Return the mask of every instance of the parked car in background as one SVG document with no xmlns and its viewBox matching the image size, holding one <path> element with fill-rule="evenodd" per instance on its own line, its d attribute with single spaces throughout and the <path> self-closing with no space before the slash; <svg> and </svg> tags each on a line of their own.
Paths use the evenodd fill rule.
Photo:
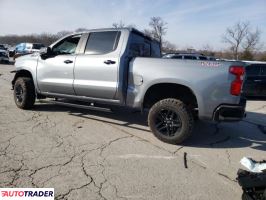
<svg viewBox="0 0 266 200">
<path fill-rule="evenodd" d="M 42 48 L 46 46 L 40 43 L 21 43 L 16 46 L 15 51 L 14 59 L 23 55 L 31 54 L 32 53 L 39 52 L 41 48 Z"/>
<path fill-rule="evenodd" d="M 6 49 L 4 45 L 0 45 L 0 63 L 9 63 L 9 59 L 8 52 Z"/>
<path fill-rule="evenodd" d="M 15 50 L 16 46 L 13 46 L 9 47 L 8 51 L 9 57 L 14 57 L 15 53 Z"/>
<path fill-rule="evenodd" d="M 197 60 L 214 60 L 212 61 L 216 60 L 215 58 L 210 56 L 206 56 L 202 54 L 190 53 L 174 53 L 172 54 L 167 54 L 163 56 L 163 58 L 170 59 L 182 59 Z"/>
<path fill-rule="evenodd" d="M 248 61 L 245 63 L 249 64 L 246 66 L 246 79 L 243 88 L 243 94 L 249 99 L 266 99 L 266 62 L 252 62 Z"/>
</svg>

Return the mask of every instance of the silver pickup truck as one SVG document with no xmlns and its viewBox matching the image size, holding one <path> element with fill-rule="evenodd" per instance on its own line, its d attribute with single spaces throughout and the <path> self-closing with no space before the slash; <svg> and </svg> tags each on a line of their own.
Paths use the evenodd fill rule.
<svg viewBox="0 0 266 200">
<path fill-rule="evenodd" d="M 77 33 L 69 35 L 59 40 L 39 53 L 23 56 L 16 60 L 16 73 L 12 82 L 14 93 L 14 99 L 17 106 L 22 109 L 29 109 L 33 107 L 36 98 L 40 99 L 48 97 L 58 100 L 71 100 L 99 104 L 123 106 L 143 111 L 148 111 L 148 123 L 153 134 L 161 140 L 170 143 L 181 143 L 191 134 L 195 119 L 218 121 L 238 121 L 244 117 L 246 100 L 241 95 L 245 71 L 243 63 L 239 62 L 161 59 L 160 44 L 135 29 L 101 29 L 93 30 L 83 33 Z"/>
</svg>

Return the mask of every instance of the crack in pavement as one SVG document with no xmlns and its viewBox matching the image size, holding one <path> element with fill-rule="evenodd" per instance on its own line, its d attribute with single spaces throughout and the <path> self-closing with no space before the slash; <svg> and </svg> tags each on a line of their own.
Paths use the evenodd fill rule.
<svg viewBox="0 0 266 200">
<path fill-rule="evenodd" d="M 57 200 L 66 199 L 66 198 L 71 192 L 82 189 L 88 186 L 92 183 L 92 179 L 91 181 L 83 185 L 82 185 L 79 187 L 69 189 L 68 192 L 67 192 L 63 194 L 61 194 L 55 197 L 55 200 Z"/>
<path fill-rule="evenodd" d="M 262 105 L 264 106 L 260 106 L 260 107 L 253 110 L 249 110 L 252 112 L 257 111 L 263 110 L 262 109 L 266 108 L 266 105 Z"/>
<path fill-rule="evenodd" d="M 79 190 L 85 187 L 90 185 L 92 183 L 97 190 L 97 195 L 101 197 L 100 198 L 107 200 L 107 199 L 102 193 L 103 188 L 104 186 L 108 181 L 108 180 L 105 174 L 105 165 L 102 163 L 106 162 L 106 157 L 103 157 L 103 153 L 106 148 L 107 148 L 112 144 L 118 141 L 123 139 L 133 137 L 131 136 L 126 136 L 124 137 L 117 138 L 113 140 L 112 140 L 107 143 L 102 145 L 99 147 L 93 149 L 87 150 L 82 150 L 78 155 L 74 155 L 72 159 L 73 160 L 75 156 L 76 157 L 82 154 L 83 154 L 81 157 L 81 168 L 83 173 L 89 180 L 90 181 L 85 184 L 80 186 L 81 187 L 70 188 L 67 192 L 63 194 L 60 194 L 54 198 L 57 199 L 64 199 L 74 191 L 77 190 Z M 101 173 L 104 179 L 105 180 L 101 182 L 99 186 L 96 183 L 93 177 L 87 171 L 85 167 L 84 157 L 90 152 L 95 151 L 98 150 L 100 150 L 99 156 L 103 158 L 103 161 L 96 166 L 102 168 Z M 116 195 L 118 192 L 119 191 L 116 191 Z M 71 161 L 67 162 L 69 163 L 73 161 Z M 67 164 L 66 162 L 65 166 Z"/>
<path fill-rule="evenodd" d="M 266 134 L 266 126 L 258 125 L 258 129 L 264 134 Z"/>
<path fill-rule="evenodd" d="M 217 174 L 225 178 L 230 181 L 234 182 L 238 182 L 235 180 L 230 178 L 228 175 L 218 172 Z"/>
<path fill-rule="evenodd" d="M 242 120 L 243 122 L 256 126 L 258 129 L 262 134 L 266 134 L 266 126 L 264 125 L 253 122 L 248 121 L 246 120 Z"/>
<path fill-rule="evenodd" d="M 217 144 L 220 144 L 228 141 L 232 138 L 229 136 L 226 137 L 220 140 L 213 142 L 212 142 L 207 145 L 213 146 Z"/>
</svg>

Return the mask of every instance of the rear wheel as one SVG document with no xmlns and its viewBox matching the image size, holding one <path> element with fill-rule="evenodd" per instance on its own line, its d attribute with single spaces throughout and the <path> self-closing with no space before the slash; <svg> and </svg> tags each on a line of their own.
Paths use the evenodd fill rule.
<svg viewBox="0 0 266 200">
<path fill-rule="evenodd" d="M 153 105 L 149 112 L 148 118 L 148 122 L 151 130 L 156 137 L 161 140 L 168 143 L 175 144 L 179 144 L 189 137 L 192 132 L 194 124 L 193 116 L 191 112 L 181 100 L 175 99 L 170 98 L 168 99 L 164 99 L 160 101 Z"/>
<path fill-rule="evenodd" d="M 35 102 L 35 97 L 36 99 L 34 84 L 31 78 L 25 77 L 20 77 L 15 81 L 14 88 L 14 99 L 16 104 L 18 108 L 24 109 L 28 109 L 32 108 Z"/>
</svg>

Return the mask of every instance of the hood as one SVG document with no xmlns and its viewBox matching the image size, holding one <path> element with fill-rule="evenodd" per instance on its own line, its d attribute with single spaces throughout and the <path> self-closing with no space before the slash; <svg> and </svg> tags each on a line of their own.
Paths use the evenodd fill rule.
<svg viewBox="0 0 266 200">
<path fill-rule="evenodd" d="M 18 62 L 26 60 L 37 60 L 39 56 L 39 53 L 32 53 L 34 54 L 30 54 L 19 56 L 21 57 L 16 58 L 16 63 L 18 60 Z"/>
</svg>

